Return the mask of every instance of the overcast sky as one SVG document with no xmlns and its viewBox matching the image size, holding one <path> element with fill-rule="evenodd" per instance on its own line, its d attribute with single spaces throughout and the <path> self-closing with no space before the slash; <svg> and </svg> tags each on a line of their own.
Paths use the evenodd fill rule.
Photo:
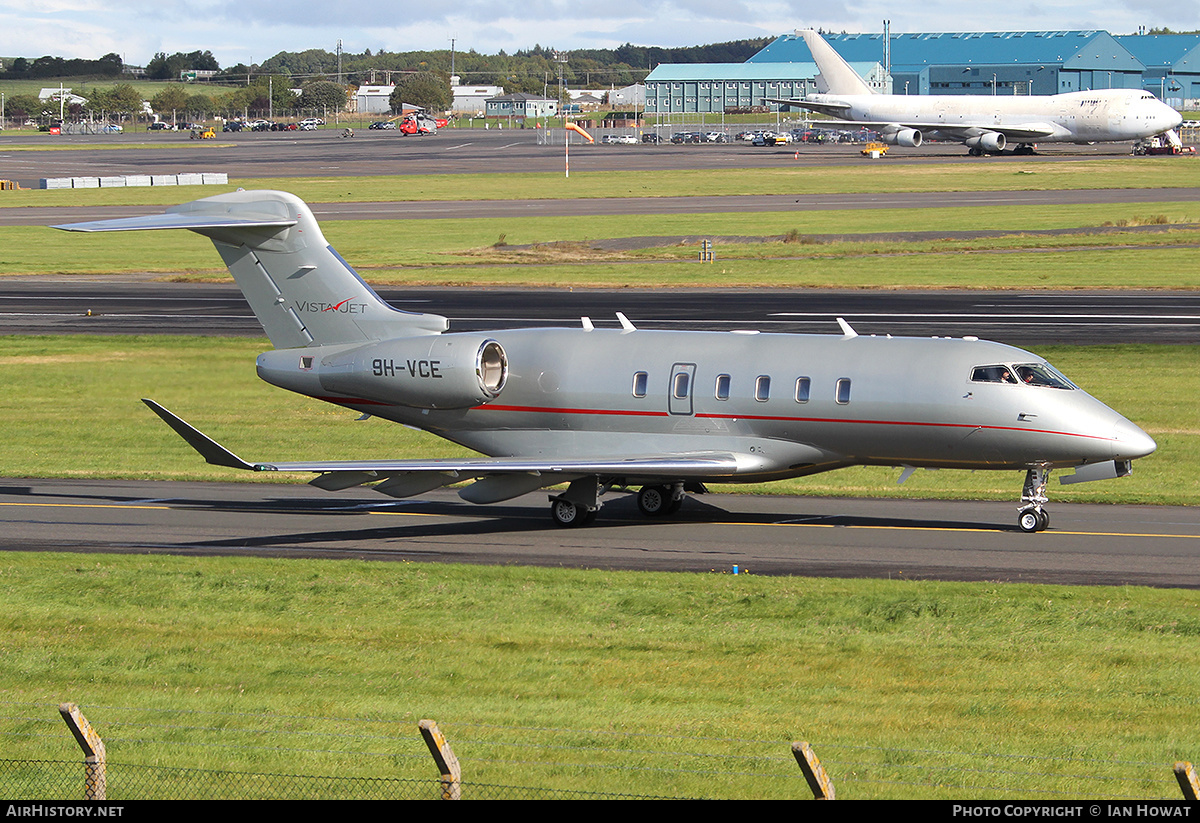
<svg viewBox="0 0 1200 823">
<path fill-rule="evenodd" d="M 427 0 L 350 4 L 318 0 L 28 0 L 18 3 L 0 0 L 0 57 L 55 55 L 93 59 L 114 51 L 131 64 L 143 65 L 157 52 L 211 51 L 222 66 L 260 62 L 279 52 L 320 48 L 332 51 L 340 38 L 345 52 L 447 49 L 453 37 L 458 50 L 484 53 L 511 52 L 538 44 L 562 49 L 614 47 L 629 42 L 640 45 L 684 46 L 779 35 L 805 26 L 853 32 L 881 32 L 883 18 L 890 18 L 892 32 L 1100 29 L 1116 34 L 1135 33 L 1139 26 L 1180 30 L 1200 29 L 1200 0 L 1180 0 L 1152 5 L 1136 0 L 1025 0 L 977 4 L 954 0 L 929 0 L 899 4 L 875 0 L 697 0 L 460 0 L 434 3 Z"/>
</svg>

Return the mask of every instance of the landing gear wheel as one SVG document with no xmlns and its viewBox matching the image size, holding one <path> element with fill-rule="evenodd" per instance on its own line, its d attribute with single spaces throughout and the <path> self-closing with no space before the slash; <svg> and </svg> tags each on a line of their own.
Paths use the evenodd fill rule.
<svg viewBox="0 0 1200 823">
<path fill-rule="evenodd" d="M 595 518 L 595 512 L 567 500 L 559 499 L 552 501 L 550 509 L 552 519 L 556 525 L 563 527 L 576 527 L 590 524 Z"/>
<path fill-rule="evenodd" d="M 1019 528 L 1028 533 L 1032 533 L 1045 530 L 1049 524 L 1049 515 L 1045 510 L 1041 509 L 1028 508 L 1019 512 L 1018 521 Z"/>
<path fill-rule="evenodd" d="M 1036 510 L 1028 509 L 1020 512 L 1018 518 L 1018 525 L 1021 530 L 1028 533 L 1033 533 L 1039 530 L 1041 519 Z"/>
<path fill-rule="evenodd" d="M 637 499 L 638 506 L 643 515 L 650 517 L 660 517 L 671 513 L 673 501 L 669 489 L 665 486 L 658 485 L 654 486 L 645 486 L 638 492 Z M 679 505 L 675 504 L 676 511 Z"/>
</svg>

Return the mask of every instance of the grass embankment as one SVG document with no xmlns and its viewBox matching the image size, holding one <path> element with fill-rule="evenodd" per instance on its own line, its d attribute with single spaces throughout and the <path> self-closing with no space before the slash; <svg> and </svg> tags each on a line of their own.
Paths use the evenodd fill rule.
<svg viewBox="0 0 1200 823">
<path fill-rule="evenodd" d="M 414 728 L 421 717 L 438 719 L 471 782 L 581 791 L 725 798 L 800 798 L 809 796 L 787 750 L 791 740 L 810 740 L 844 798 L 1178 797 L 1170 764 L 1195 759 L 1196 695 L 1200 690 L 1200 604 L 1192 592 L 1141 589 L 770 578 L 242 558 L 181 558 L 7 553 L 0 557 L 0 692 L 5 702 L 6 757 L 78 761 L 79 751 L 55 714 L 59 701 L 77 701 L 107 743 L 110 762 L 176 767 L 185 781 L 196 768 L 266 773 L 437 778 Z M 177 798 L 173 775 L 162 773 L 160 792 Z M 120 781 L 109 776 L 109 800 L 122 799 Z"/>
<path fill-rule="evenodd" d="M 0 357 L 0 380 L 6 388 L 0 407 L 6 435 L 0 442 L 0 474 L 7 476 L 252 480 L 283 478 L 210 467 L 137 401 L 142 397 L 154 398 L 249 460 L 354 459 L 455 456 L 468 453 L 443 440 L 378 420 L 355 422 L 355 413 L 268 386 L 255 376 L 254 355 L 270 347 L 264 339 L 63 336 L 9 338 Z M 1040 351 L 1074 380 L 1147 430 L 1160 443 L 1157 454 L 1138 462 L 1132 478 L 1054 488 L 1054 500 L 1200 504 L 1200 416 L 1194 400 L 1200 393 L 1200 375 L 1195 368 L 1200 348 L 1179 346 L 1039 347 Z M 773 492 L 874 496 L 941 497 L 1013 500 L 1019 491 L 1019 472 L 920 472 L 897 488 L 895 470 L 860 468 L 749 489 Z"/>
</svg>

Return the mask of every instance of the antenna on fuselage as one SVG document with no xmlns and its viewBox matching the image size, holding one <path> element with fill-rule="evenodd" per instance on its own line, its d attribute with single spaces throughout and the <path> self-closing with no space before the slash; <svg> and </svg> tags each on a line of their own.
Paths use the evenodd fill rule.
<svg viewBox="0 0 1200 823">
<path fill-rule="evenodd" d="M 858 336 L 858 334 L 843 317 L 837 317 L 836 319 L 845 337 L 849 338 Z"/>
</svg>

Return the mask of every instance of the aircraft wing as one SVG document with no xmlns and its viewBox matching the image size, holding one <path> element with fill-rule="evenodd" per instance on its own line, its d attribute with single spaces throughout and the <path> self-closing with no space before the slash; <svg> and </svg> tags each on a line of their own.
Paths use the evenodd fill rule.
<svg viewBox="0 0 1200 823">
<path fill-rule="evenodd" d="M 326 490 L 340 489 L 406 474 L 439 474 L 449 478 L 432 486 L 491 475 L 505 474 L 560 475 L 563 481 L 586 475 L 651 477 L 666 476 L 678 478 L 695 477 L 733 476 L 739 470 L 739 461 L 734 454 L 717 452 L 680 455 L 630 455 L 612 458 L 574 458 L 478 457 L 413 460 L 408 459 L 353 461 L 250 462 L 239 457 L 153 400 L 143 399 L 144 403 L 211 464 L 253 471 L 312 472 L 322 474 L 311 483 Z M 555 479 L 547 481 L 546 486 L 561 481 Z"/>
</svg>

